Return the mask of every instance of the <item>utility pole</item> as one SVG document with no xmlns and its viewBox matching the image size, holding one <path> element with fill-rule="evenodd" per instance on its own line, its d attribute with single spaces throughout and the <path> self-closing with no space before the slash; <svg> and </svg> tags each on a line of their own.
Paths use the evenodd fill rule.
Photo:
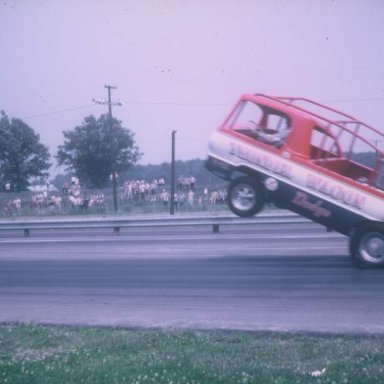
<svg viewBox="0 0 384 384">
<path fill-rule="evenodd" d="M 175 130 L 173 131 L 172 132 L 172 152 L 171 171 L 171 193 L 170 210 L 170 214 L 174 216 L 175 196 L 175 135 L 177 131 Z"/>
<path fill-rule="evenodd" d="M 103 86 L 108 89 L 108 101 L 104 101 L 93 99 L 94 102 L 98 104 L 108 105 L 109 125 L 109 127 L 111 132 L 111 134 L 113 130 L 112 117 L 112 105 L 116 105 L 121 106 L 122 104 L 119 100 L 119 102 L 112 103 L 111 98 L 111 90 L 114 89 L 118 89 L 114 86 L 107 84 Z M 116 164 L 113 164 L 112 174 L 113 194 L 114 209 L 116 213 L 118 211 L 117 200 L 117 188 L 116 171 L 115 166 L 116 168 Z M 112 138 L 113 139 L 114 138 L 112 134 Z M 112 160 L 115 162 L 115 159 Z"/>
</svg>

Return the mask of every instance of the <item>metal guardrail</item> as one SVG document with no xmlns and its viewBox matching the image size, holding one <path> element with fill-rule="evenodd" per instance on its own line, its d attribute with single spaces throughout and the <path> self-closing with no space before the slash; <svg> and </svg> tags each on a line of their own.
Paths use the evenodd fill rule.
<svg viewBox="0 0 384 384">
<path fill-rule="evenodd" d="M 217 234 L 220 230 L 220 226 L 225 225 L 243 225 L 266 224 L 301 223 L 309 223 L 309 220 L 292 213 L 279 213 L 277 214 L 263 214 L 250 218 L 242 218 L 234 216 L 212 216 L 190 217 L 161 217 L 124 219 L 120 218 L 113 219 L 109 218 L 94 219 L 48 220 L 47 219 L 41 220 L 6 221 L 0 222 L 0 231 L 21 230 L 27 238 L 32 230 L 77 229 L 112 229 L 115 234 L 118 234 L 122 228 L 139 228 L 183 226 L 212 226 L 212 233 Z"/>
</svg>

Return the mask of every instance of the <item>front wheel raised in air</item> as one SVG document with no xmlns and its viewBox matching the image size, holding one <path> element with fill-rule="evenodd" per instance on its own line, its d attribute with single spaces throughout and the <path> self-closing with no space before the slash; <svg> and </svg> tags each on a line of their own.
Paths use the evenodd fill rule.
<svg viewBox="0 0 384 384">
<path fill-rule="evenodd" d="M 262 186 L 258 181 L 247 176 L 243 176 L 234 180 L 231 184 L 228 191 L 228 205 L 232 212 L 241 217 L 249 217 L 254 215 L 260 211 L 264 205 L 265 199 L 264 192 Z"/>
<path fill-rule="evenodd" d="M 378 223 L 368 223 L 357 229 L 350 239 L 350 251 L 352 259 L 355 265 L 362 268 L 380 268 L 384 267 L 384 224 Z"/>
</svg>

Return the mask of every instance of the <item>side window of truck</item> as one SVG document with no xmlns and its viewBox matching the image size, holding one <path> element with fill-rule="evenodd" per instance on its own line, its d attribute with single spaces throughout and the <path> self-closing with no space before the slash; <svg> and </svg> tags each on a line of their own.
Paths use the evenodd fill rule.
<svg viewBox="0 0 384 384">
<path fill-rule="evenodd" d="M 315 127 L 312 132 L 311 141 L 311 153 L 310 155 L 313 160 L 320 160 L 325 159 L 336 158 L 340 156 L 340 150 L 339 145 L 335 138 L 333 137 L 323 129 L 319 127 Z"/>
</svg>

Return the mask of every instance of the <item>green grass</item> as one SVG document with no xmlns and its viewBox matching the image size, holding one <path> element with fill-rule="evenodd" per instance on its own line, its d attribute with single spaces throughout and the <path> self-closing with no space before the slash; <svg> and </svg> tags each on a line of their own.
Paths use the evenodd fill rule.
<svg viewBox="0 0 384 384">
<path fill-rule="evenodd" d="M 0 325 L 0 383 L 34 384 L 59 383 L 126 383 L 139 384 L 154 383 L 158 384 L 195 383 L 282 383 L 324 383 L 347 384 L 384 383 L 384 336 L 313 335 L 260 332 L 176 330 L 157 330 L 98 328 L 80 328 L 56 326 L 22 325 Z M 317 377 L 312 373 L 324 369 L 324 373 Z"/>
</svg>

